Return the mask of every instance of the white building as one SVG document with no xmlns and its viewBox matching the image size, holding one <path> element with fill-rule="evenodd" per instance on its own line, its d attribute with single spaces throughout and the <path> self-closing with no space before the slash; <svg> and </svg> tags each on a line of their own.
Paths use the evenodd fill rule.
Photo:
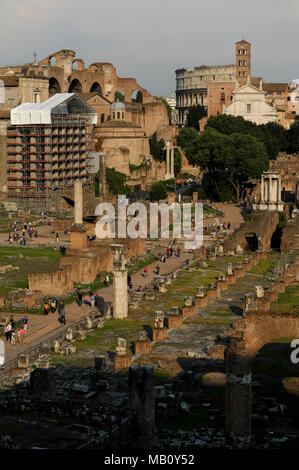
<svg viewBox="0 0 299 470">
<path fill-rule="evenodd" d="M 266 93 L 262 90 L 250 84 L 250 77 L 248 77 L 247 83 L 239 88 L 237 86 L 236 90 L 232 92 L 233 98 L 232 104 L 223 108 L 223 114 L 229 114 L 235 116 L 241 116 L 245 119 L 257 124 L 265 124 L 269 122 L 278 122 L 278 114 L 274 106 L 267 103 L 266 97 Z"/>
</svg>

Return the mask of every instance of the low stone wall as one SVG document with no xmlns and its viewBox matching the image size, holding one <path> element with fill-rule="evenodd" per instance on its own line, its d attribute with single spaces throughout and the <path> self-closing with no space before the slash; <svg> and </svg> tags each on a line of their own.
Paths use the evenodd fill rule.
<svg viewBox="0 0 299 470">
<path fill-rule="evenodd" d="M 291 219 L 287 222 L 286 226 L 283 231 L 281 243 L 281 251 L 283 252 L 287 252 L 292 249 L 299 250 L 299 217 L 298 215 L 295 219 Z"/>
<path fill-rule="evenodd" d="M 72 272 L 72 266 L 66 265 L 68 266 L 61 266 L 58 271 L 51 273 L 28 273 L 29 281 L 29 290 L 35 291 L 41 291 L 45 295 L 55 296 L 56 295 L 61 295 L 67 292 L 71 292 L 73 289 L 73 282 L 71 274 Z"/>
</svg>

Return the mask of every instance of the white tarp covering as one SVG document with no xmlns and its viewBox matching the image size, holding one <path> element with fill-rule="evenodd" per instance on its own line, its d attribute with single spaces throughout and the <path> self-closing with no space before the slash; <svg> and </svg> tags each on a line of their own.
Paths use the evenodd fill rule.
<svg viewBox="0 0 299 470">
<path fill-rule="evenodd" d="M 51 124 L 51 114 L 58 115 L 68 114 L 68 107 L 67 105 L 69 101 L 74 100 L 78 105 L 78 110 L 77 114 L 87 115 L 90 116 L 89 122 L 93 124 L 97 124 L 97 113 L 79 96 L 73 93 L 57 93 L 47 100 L 41 103 L 24 103 L 11 110 L 11 124 L 14 125 L 47 124 Z"/>
</svg>

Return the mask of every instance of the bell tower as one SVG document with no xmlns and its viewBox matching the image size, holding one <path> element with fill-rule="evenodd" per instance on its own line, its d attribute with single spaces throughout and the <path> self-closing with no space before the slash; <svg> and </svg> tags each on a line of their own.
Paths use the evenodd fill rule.
<svg viewBox="0 0 299 470">
<path fill-rule="evenodd" d="M 243 39 L 243 40 L 236 42 L 236 78 L 242 87 L 247 81 L 247 77 L 251 75 L 251 44 Z"/>
</svg>

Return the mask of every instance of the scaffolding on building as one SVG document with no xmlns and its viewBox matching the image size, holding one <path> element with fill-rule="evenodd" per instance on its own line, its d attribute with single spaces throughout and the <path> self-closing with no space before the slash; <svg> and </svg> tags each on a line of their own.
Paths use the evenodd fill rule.
<svg viewBox="0 0 299 470">
<path fill-rule="evenodd" d="M 49 211 L 58 205 L 64 190 L 72 188 L 74 181 L 80 179 L 85 186 L 91 186 L 93 177 L 89 171 L 88 153 L 92 150 L 93 125 L 90 121 L 90 114 L 74 114 L 58 112 L 52 115 L 47 124 L 39 123 L 22 122 L 9 128 L 7 136 L 8 148 L 8 196 L 17 201 L 19 208 L 26 212 L 30 209 L 40 212 L 42 210 Z"/>
</svg>

